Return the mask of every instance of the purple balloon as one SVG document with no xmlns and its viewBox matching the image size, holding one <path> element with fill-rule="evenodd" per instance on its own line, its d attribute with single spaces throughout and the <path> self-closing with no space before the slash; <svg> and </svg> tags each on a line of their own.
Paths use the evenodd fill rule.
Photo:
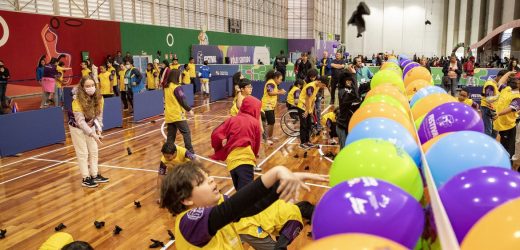
<svg viewBox="0 0 520 250">
<path fill-rule="evenodd" d="M 312 221 L 313 236 L 315 240 L 332 235 L 347 233 L 366 233 L 390 239 L 403 245 L 410 249 L 414 248 L 423 231 L 424 223 L 424 213 L 419 203 L 410 195 L 395 185 L 370 177 L 352 179 L 341 183 L 327 191 L 316 206 Z"/>
<path fill-rule="evenodd" d="M 520 174 L 512 170 L 496 167 L 480 167 L 460 173 L 452 178 L 439 189 L 439 194 L 460 244 L 467 233 L 475 223 L 489 211 L 512 199 L 520 197 Z"/>
<path fill-rule="evenodd" d="M 438 106 L 429 112 L 425 117 L 418 130 L 419 138 L 422 144 L 439 135 L 444 133 L 462 131 L 474 131 L 484 133 L 484 126 L 483 121 L 477 111 L 468 105 L 458 102 L 454 102 L 450 103 L 446 103 Z"/>
<path fill-rule="evenodd" d="M 416 62 L 412 62 L 407 64 L 406 64 L 403 70 L 403 79 L 404 79 L 407 73 L 412 69 L 416 67 L 420 66 L 420 64 Z"/>
<path fill-rule="evenodd" d="M 404 68 L 408 63 L 413 62 L 413 61 L 409 59 L 404 59 L 406 60 L 401 60 L 400 63 L 400 67 L 403 68 Z"/>
</svg>

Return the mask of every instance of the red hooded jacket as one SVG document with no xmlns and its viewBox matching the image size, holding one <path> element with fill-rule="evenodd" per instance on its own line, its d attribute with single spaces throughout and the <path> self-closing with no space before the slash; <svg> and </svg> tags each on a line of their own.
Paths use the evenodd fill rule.
<svg viewBox="0 0 520 250">
<path fill-rule="evenodd" d="M 225 161 L 231 151 L 238 147 L 244 147 L 251 146 L 252 150 L 256 156 L 258 156 L 261 140 L 260 114 L 261 106 L 261 102 L 256 98 L 252 96 L 248 96 L 243 101 L 238 114 L 236 116 L 228 118 L 227 120 L 213 131 L 211 137 L 211 141 L 215 154 L 210 157 L 216 160 Z M 227 141 L 223 147 L 222 143 L 225 138 Z"/>
</svg>

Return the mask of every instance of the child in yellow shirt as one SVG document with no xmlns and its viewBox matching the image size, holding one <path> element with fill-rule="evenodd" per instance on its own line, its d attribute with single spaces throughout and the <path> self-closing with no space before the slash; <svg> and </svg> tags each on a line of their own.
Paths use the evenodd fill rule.
<svg viewBox="0 0 520 250">
<path fill-rule="evenodd" d="M 156 79 L 158 75 L 158 72 L 155 68 L 154 70 L 154 66 L 151 62 L 147 64 L 146 77 L 147 90 L 154 90 L 157 88 Z"/>
<path fill-rule="evenodd" d="M 106 66 L 102 65 L 98 68 L 100 68 L 100 73 L 98 74 L 99 80 L 99 86 L 101 95 L 105 98 L 108 98 L 113 96 L 112 80 L 113 78 L 112 73 L 106 70 Z"/>
<path fill-rule="evenodd" d="M 178 165 L 186 162 L 195 160 L 195 155 L 187 150 L 183 147 L 177 145 L 176 146 L 174 142 L 168 141 L 163 144 L 161 151 L 162 155 L 160 164 L 158 172 L 157 185 L 157 197 L 160 198 L 160 188 L 162 184 L 164 177 L 168 172 L 172 171 L 174 167 Z M 159 202 L 159 199 L 156 200 Z"/>
<path fill-rule="evenodd" d="M 330 111 L 326 114 L 321 117 L 321 125 L 325 128 L 329 135 L 329 144 L 333 145 L 337 144 L 337 142 L 334 138 L 338 137 L 336 131 L 336 110 L 334 106 L 331 106 Z"/>
<path fill-rule="evenodd" d="M 190 69 L 190 68 L 189 64 L 185 64 L 182 73 L 182 84 L 191 84 Z"/>
</svg>

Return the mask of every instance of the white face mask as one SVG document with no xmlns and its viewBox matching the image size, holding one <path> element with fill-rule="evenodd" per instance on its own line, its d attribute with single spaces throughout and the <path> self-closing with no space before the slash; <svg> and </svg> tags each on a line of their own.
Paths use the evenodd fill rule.
<svg viewBox="0 0 520 250">
<path fill-rule="evenodd" d="M 85 92 L 90 96 L 94 95 L 96 90 L 96 87 L 94 86 L 92 87 L 85 88 Z"/>
<path fill-rule="evenodd" d="M 131 69 L 131 65 L 125 65 L 126 69 Z"/>
</svg>

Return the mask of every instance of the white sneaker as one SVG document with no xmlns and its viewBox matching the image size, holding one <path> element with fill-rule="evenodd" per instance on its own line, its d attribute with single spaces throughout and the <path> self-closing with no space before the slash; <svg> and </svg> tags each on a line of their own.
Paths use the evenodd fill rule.
<svg viewBox="0 0 520 250">
<path fill-rule="evenodd" d="M 255 166 L 254 169 L 255 172 L 261 172 L 262 170 L 263 169 L 257 166 Z"/>
</svg>

